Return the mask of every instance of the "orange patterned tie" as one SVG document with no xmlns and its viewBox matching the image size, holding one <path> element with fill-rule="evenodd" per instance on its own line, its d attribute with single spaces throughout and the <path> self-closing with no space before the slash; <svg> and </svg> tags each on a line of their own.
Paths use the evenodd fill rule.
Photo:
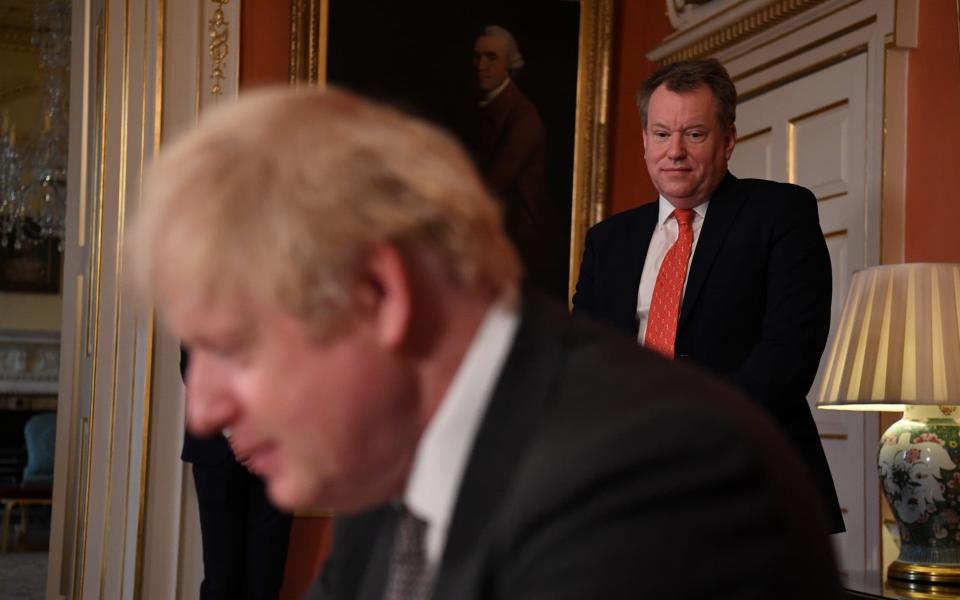
<svg viewBox="0 0 960 600">
<path fill-rule="evenodd" d="M 695 212 L 691 209 L 675 209 L 673 214 L 679 226 L 678 239 L 671 247 L 664 258 L 657 276 L 649 310 L 643 345 L 672 359 L 674 355 L 674 349 L 678 320 L 686 275 L 692 249 L 693 237 L 692 224 Z"/>
</svg>

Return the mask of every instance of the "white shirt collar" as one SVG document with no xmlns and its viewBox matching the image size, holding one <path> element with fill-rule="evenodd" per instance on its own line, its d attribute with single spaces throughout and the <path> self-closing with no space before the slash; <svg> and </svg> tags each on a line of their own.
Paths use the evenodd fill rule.
<svg viewBox="0 0 960 600">
<path fill-rule="evenodd" d="M 487 94 L 485 96 L 479 103 L 479 106 L 483 107 L 489 104 L 501 94 L 511 82 L 511 79 L 508 75 L 501 84 L 496 88 Z"/>
<path fill-rule="evenodd" d="M 671 216 L 675 208 L 662 194 L 659 197 L 659 207 L 658 224 L 664 225 Z M 709 204 L 709 200 L 693 208 L 695 215 L 701 219 L 704 219 Z"/>
<path fill-rule="evenodd" d="M 519 322 L 518 293 L 512 289 L 492 305 L 475 335 L 440 406 L 428 426 L 418 445 L 404 495 L 404 502 L 409 510 L 427 522 L 426 548 L 428 563 L 435 568 L 438 564 L 445 544 L 450 521 L 474 440 L 514 338 Z"/>
</svg>

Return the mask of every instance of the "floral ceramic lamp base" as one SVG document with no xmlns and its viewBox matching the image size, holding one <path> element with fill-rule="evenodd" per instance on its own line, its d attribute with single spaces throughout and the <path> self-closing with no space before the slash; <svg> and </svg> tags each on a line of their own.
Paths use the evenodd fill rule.
<svg viewBox="0 0 960 600">
<path fill-rule="evenodd" d="M 906 406 L 903 418 L 888 429 L 882 437 L 878 460 L 879 473 L 885 496 L 895 516 L 901 540 L 899 557 L 888 569 L 888 579 L 924 584 L 956 584 L 960 591 L 960 411 L 957 406 Z"/>
</svg>

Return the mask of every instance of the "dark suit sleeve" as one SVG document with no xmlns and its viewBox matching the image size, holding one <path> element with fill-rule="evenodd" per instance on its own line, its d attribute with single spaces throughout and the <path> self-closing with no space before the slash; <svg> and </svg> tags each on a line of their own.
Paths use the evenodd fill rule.
<svg viewBox="0 0 960 600">
<path fill-rule="evenodd" d="M 595 318 L 599 317 L 596 298 L 597 290 L 596 276 L 597 268 L 597 259 L 594 239 L 596 230 L 592 228 L 587 233 L 575 291 L 572 302 L 573 306 L 572 311 L 574 315 L 583 315 Z"/>
<path fill-rule="evenodd" d="M 730 374 L 731 379 L 776 415 L 787 408 L 777 405 L 778 400 L 787 397 L 805 397 L 816 374 L 829 330 L 832 286 L 831 263 L 823 235 L 819 225 L 816 200 L 808 190 L 794 186 L 786 188 L 791 196 L 783 202 L 776 203 L 780 209 L 771 233 L 766 276 L 766 299 L 760 338 L 738 370 Z"/>
<path fill-rule="evenodd" d="M 554 478 L 530 476 L 537 490 L 527 516 L 520 516 L 514 545 L 505 554 L 491 598 L 525 600 L 579 600 L 587 598 L 650 598 L 734 600 L 839 598 L 839 588 L 821 515 L 805 502 L 813 490 L 796 457 L 765 421 L 754 420 L 755 433 L 766 438 L 750 443 L 720 415 L 691 415 L 688 420 L 650 413 L 644 423 L 624 423 L 620 435 L 606 437 L 600 444 L 553 452 L 562 472 Z"/>
</svg>

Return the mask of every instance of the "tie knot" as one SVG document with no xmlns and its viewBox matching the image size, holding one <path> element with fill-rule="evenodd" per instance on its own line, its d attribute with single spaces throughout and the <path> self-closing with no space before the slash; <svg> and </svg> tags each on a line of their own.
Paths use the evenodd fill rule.
<svg viewBox="0 0 960 600">
<path fill-rule="evenodd" d="M 680 226 L 691 226 L 694 219 L 695 211 L 692 209 L 674 209 L 674 216 Z"/>
</svg>

